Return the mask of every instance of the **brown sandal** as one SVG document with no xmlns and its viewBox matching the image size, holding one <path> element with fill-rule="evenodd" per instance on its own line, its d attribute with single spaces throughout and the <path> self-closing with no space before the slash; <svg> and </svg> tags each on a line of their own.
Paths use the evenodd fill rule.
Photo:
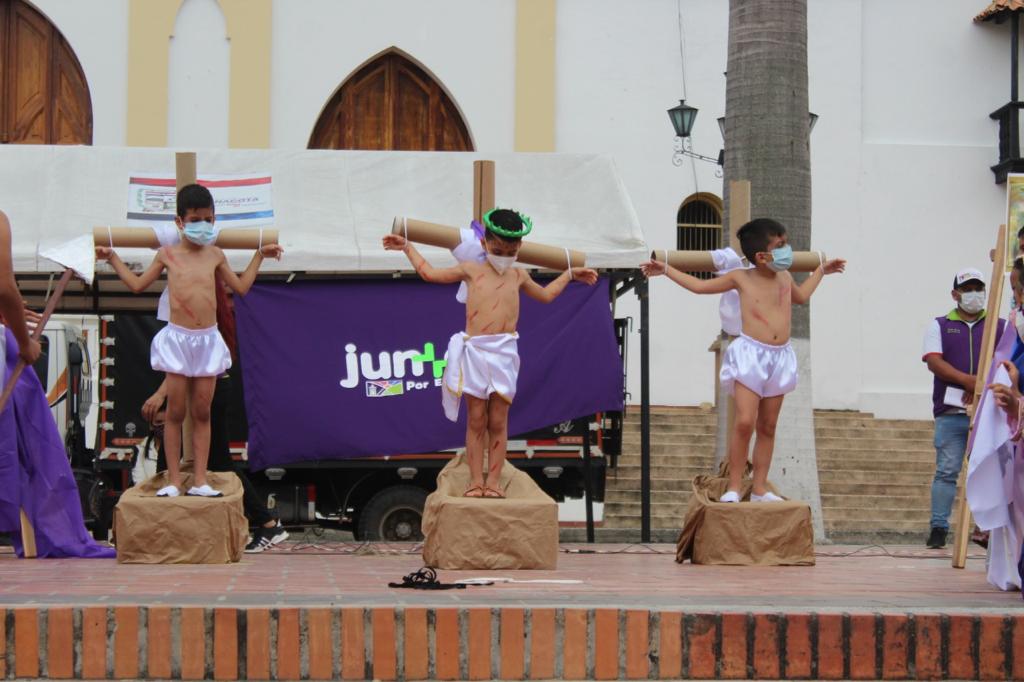
<svg viewBox="0 0 1024 682">
<path fill-rule="evenodd" d="M 497 489 L 488 486 L 484 486 L 483 491 L 482 497 L 490 499 L 505 499 L 505 494 L 501 491 Z"/>
<path fill-rule="evenodd" d="M 477 485 L 473 485 L 466 489 L 463 496 L 469 498 L 480 498 L 484 497 L 487 489 L 485 486 Z"/>
</svg>

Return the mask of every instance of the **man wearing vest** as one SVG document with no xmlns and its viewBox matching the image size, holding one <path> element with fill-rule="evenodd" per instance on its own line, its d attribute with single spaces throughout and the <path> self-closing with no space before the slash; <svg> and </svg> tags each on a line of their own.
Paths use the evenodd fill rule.
<svg viewBox="0 0 1024 682">
<path fill-rule="evenodd" d="M 953 284 L 952 297 L 957 305 L 951 312 L 932 321 L 925 335 L 922 359 L 934 376 L 933 405 L 935 424 L 936 471 L 931 488 L 931 530 L 926 544 L 930 548 L 944 548 L 949 526 L 949 518 L 954 500 L 967 442 L 969 423 L 966 407 L 973 397 L 986 319 L 986 291 L 982 273 L 972 267 L 957 272 Z M 998 319 L 997 340 L 1004 328 L 1005 320 Z"/>
</svg>

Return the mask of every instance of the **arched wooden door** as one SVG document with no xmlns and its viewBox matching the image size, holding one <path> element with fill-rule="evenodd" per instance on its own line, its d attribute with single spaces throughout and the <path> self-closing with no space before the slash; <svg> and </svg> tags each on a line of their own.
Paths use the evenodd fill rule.
<svg viewBox="0 0 1024 682">
<path fill-rule="evenodd" d="M 79 61 L 59 30 L 43 15 L 24 0 L 0 0 L 0 143 L 49 144 L 92 144 L 92 110 L 88 86 Z"/>
<path fill-rule="evenodd" d="M 440 85 L 420 67 L 397 52 L 389 52 L 374 60 L 355 73 L 338 89 L 322 112 L 309 141 L 309 149 L 411 150 L 430 151 L 473 151 L 472 143 L 466 126 L 454 103 Z"/>
</svg>

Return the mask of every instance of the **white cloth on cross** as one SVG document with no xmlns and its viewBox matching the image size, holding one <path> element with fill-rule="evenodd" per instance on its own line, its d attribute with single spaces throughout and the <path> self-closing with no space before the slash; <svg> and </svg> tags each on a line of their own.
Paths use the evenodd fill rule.
<svg viewBox="0 0 1024 682">
<path fill-rule="evenodd" d="M 450 251 L 458 262 L 473 262 L 482 263 L 486 262 L 486 253 L 477 236 L 473 229 L 460 229 L 461 243 Z M 465 304 L 468 296 L 468 288 L 466 282 L 463 281 L 460 285 L 456 297 L 458 302 Z"/>
<path fill-rule="evenodd" d="M 736 290 L 726 291 L 721 296 L 719 310 L 722 330 L 732 336 L 739 336 L 742 332 L 742 321 L 739 294 Z M 742 257 L 730 247 L 711 251 L 712 260 L 716 270 L 715 274 L 720 276 L 737 269 L 746 269 L 751 266 L 743 264 Z"/>
</svg>

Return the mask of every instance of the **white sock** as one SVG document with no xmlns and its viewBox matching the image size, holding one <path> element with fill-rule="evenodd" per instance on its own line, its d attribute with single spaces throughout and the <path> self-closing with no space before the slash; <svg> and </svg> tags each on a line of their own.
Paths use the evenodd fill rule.
<svg viewBox="0 0 1024 682">
<path fill-rule="evenodd" d="M 176 486 L 172 485 L 168 485 L 160 489 L 156 494 L 159 497 L 175 497 L 179 496 L 180 492 Z"/>
<path fill-rule="evenodd" d="M 751 494 L 751 502 L 777 502 L 784 501 L 782 498 L 768 490 L 764 495 Z"/>
<path fill-rule="evenodd" d="M 739 493 L 735 491 L 729 490 L 724 494 L 720 497 L 719 502 L 726 503 L 736 503 L 740 502 L 740 497 Z"/>
<path fill-rule="evenodd" d="M 223 496 L 221 492 L 214 489 L 206 483 L 203 486 L 190 488 L 187 495 L 191 496 L 212 497 L 218 497 Z"/>
</svg>

